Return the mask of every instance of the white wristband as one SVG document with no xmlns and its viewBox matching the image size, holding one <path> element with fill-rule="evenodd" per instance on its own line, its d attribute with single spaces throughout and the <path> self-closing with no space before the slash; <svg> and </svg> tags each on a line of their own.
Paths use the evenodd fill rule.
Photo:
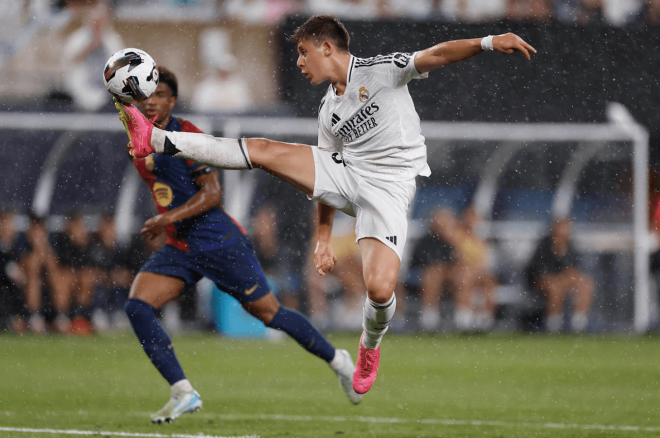
<svg viewBox="0 0 660 438">
<path fill-rule="evenodd" d="M 493 50 L 493 40 L 494 36 L 493 35 L 489 35 L 481 39 L 481 46 L 483 50 Z"/>
</svg>

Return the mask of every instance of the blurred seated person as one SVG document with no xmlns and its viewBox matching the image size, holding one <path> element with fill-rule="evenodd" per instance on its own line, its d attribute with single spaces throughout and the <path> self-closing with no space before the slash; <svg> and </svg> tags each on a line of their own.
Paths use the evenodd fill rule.
<svg viewBox="0 0 660 438">
<path fill-rule="evenodd" d="M 642 9 L 641 14 L 642 19 L 645 23 L 649 25 L 656 26 L 660 23 L 660 0 L 644 0 Z"/>
<path fill-rule="evenodd" d="M 310 15 L 323 14 L 331 14 L 340 19 L 365 20 L 377 20 L 387 16 L 387 0 L 337 0 L 333 1 L 319 0 L 306 0 L 307 12 Z"/>
<path fill-rule="evenodd" d="M 20 254 L 24 251 L 25 239 L 19 239 L 15 224 L 15 213 L 6 210 L 0 212 L 0 331 L 7 327 L 18 333 L 23 333 L 26 328 L 24 300 L 22 290 L 25 285 L 26 277 L 18 262 Z"/>
<path fill-rule="evenodd" d="M 229 36 L 223 29 L 211 29 L 204 31 L 200 37 L 201 43 L 201 58 L 204 63 L 207 72 L 205 77 L 196 87 L 192 102 L 193 110 L 200 112 L 240 112 L 249 109 L 253 106 L 253 98 L 249 87 L 241 75 L 236 73 L 237 61 L 231 52 Z"/>
<path fill-rule="evenodd" d="M 124 320 L 123 306 L 128 297 L 128 292 L 135 274 L 131 269 L 130 254 L 131 248 L 120 245 L 117 239 L 114 216 L 105 213 L 100 215 L 95 234 L 92 239 L 90 252 L 91 264 L 101 270 L 100 281 L 96 288 L 97 292 L 92 315 L 92 321 L 95 329 L 100 331 L 108 329 L 112 325 Z"/>
<path fill-rule="evenodd" d="M 287 256 L 283 253 L 284 249 L 279 243 L 277 211 L 274 205 L 268 203 L 259 209 L 253 220 L 253 231 L 252 236 L 255 252 L 267 278 L 269 285 L 277 296 L 279 301 L 288 308 L 299 309 L 300 305 L 298 295 L 298 291 L 291 271 L 285 260 Z"/>
<path fill-rule="evenodd" d="M 52 323 L 52 330 L 61 333 L 68 333 L 70 326 L 69 314 L 70 310 L 70 290 L 66 273 L 59 263 L 55 252 L 52 246 L 46 226 L 45 219 L 32 214 L 26 234 L 26 251 L 20 255 L 19 260 L 26 277 L 24 293 L 26 307 L 29 315 L 28 328 L 32 333 L 47 333 L 47 320 Z M 48 303 L 44 306 L 44 298 L 49 299 Z"/>
<path fill-rule="evenodd" d="M 442 0 L 436 6 L 440 15 L 451 21 L 470 23 L 482 23 L 494 21 L 502 18 L 506 11 L 506 0 Z"/>
<path fill-rule="evenodd" d="M 420 325 L 423 330 L 437 330 L 440 323 L 440 301 L 446 285 L 454 279 L 457 256 L 455 239 L 458 226 L 454 213 L 446 209 L 438 209 L 432 213 L 428 232 L 417 241 L 413 248 L 411 263 L 411 275 L 416 275 L 419 281 L 421 300 L 421 310 Z M 467 308 L 470 304 L 462 303 L 456 303 L 456 308 Z"/>
<path fill-rule="evenodd" d="M 475 233 L 475 229 L 478 225 L 480 218 L 475 208 L 471 206 L 464 210 L 460 223 L 456 231 L 454 241 L 456 246 L 457 262 L 455 266 L 454 284 L 457 306 L 455 310 L 458 329 L 472 329 L 487 330 L 491 329 L 494 323 L 495 304 L 495 296 L 497 285 L 497 280 L 493 274 L 490 266 L 491 260 L 491 249 L 489 244 Z M 476 296 L 478 291 L 482 293 L 479 300 Z"/>
<path fill-rule="evenodd" d="M 549 22 L 552 18 L 552 14 L 551 5 L 549 0 L 508 0 L 506 7 L 506 19 L 514 21 L 537 22 Z"/>
<path fill-rule="evenodd" d="M 110 101 L 110 96 L 100 84 L 98 68 L 114 53 L 125 46 L 121 37 L 113 28 L 113 15 L 109 0 L 59 0 L 58 4 L 69 11 L 72 15 L 74 25 L 79 26 L 68 35 L 62 49 L 62 59 L 63 71 L 67 71 L 67 79 L 62 84 L 65 90 L 71 97 L 77 108 L 86 111 L 97 111 Z"/>
<path fill-rule="evenodd" d="M 561 218 L 554 221 L 551 228 L 550 234 L 541 240 L 525 273 L 530 288 L 539 293 L 546 299 L 547 316 L 546 327 L 549 332 L 559 332 L 563 325 L 563 310 L 568 293 L 573 291 L 575 295 L 571 325 L 571 330 L 575 332 L 582 332 L 586 329 L 594 291 L 594 281 L 589 275 L 581 271 L 578 266 L 578 255 L 571 242 L 572 229 L 570 221 L 566 218 Z"/>
<path fill-rule="evenodd" d="M 102 271 L 93 264 L 91 257 L 91 238 L 82 215 L 77 211 L 68 216 L 64 233 L 58 233 L 55 237 L 55 247 L 60 264 L 64 269 L 65 283 L 69 290 L 69 294 L 75 303 L 74 318 L 71 329 L 72 334 L 91 335 L 93 331 L 91 324 L 91 318 L 94 296 L 95 285 L 100 282 Z"/>
</svg>

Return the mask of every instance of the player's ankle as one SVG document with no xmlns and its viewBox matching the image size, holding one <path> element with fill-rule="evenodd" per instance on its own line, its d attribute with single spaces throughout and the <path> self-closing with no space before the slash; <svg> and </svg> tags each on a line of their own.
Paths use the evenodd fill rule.
<svg viewBox="0 0 660 438">
<path fill-rule="evenodd" d="M 151 134 L 151 139 L 150 143 L 152 147 L 156 153 L 163 153 L 166 135 L 165 131 L 162 130 L 156 127 L 154 127 Z"/>
<path fill-rule="evenodd" d="M 335 349 L 335 353 L 333 359 L 330 361 L 328 363 L 331 368 L 336 371 L 341 365 L 342 363 L 342 356 L 338 349 Z"/>
<path fill-rule="evenodd" d="M 171 385 L 172 392 L 189 392 L 193 391 L 193 388 L 191 384 L 188 379 L 183 379 Z"/>
</svg>

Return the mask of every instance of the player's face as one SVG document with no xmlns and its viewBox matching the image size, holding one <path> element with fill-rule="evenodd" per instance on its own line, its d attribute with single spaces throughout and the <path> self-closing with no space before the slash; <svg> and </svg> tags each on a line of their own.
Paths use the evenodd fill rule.
<svg viewBox="0 0 660 438">
<path fill-rule="evenodd" d="M 138 107 L 146 117 L 153 120 L 157 115 L 156 122 L 160 124 L 169 120 L 170 114 L 176 102 L 177 98 L 173 96 L 170 87 L 165 83 L 160 83 L 150 98 L 144 101 L 138 103 Z"/>
<path fill-rule="evenodd" d="M 326 64 L 328 60 L 327 54 L 323 44 L 317 47 L 313 42 L 305 39 L 299 42 L 297 49 L 299 56 L 297 61 L 297 65 L 301 70 L 302 74 L 314 85 L 317 85 L 323 82 L 327 79 L 324 73 Z"/>
</svg>

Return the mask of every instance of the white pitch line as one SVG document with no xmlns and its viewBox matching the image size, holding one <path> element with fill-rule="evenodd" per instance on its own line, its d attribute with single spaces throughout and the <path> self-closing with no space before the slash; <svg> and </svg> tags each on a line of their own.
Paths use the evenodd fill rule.
<svg viewBox="0 0 660 438">
<path fill-rule="evenodd" d="M 365 417 L 287 415 L 273 414 L 269 415 L 263 414 L 226 414 L 196 413 L 194 417 L 225 420 L 237 420 L 302 421 L 311 422 L 321 421 L 326 422 L 353 422 L 391 424 L 400 423 L 454 426 L 495 427 L 545 429 L 601 430 L 606 431 L 645 432 L 660 433 L 660 427 L 646 426 L 614 425 L 555 423 L 546 423 L 499 421 L 440 419 L 417 419 L 389 417 Z M 253 438 L 251 437 L 217 437 L 198 435 L 172 435 L 150 434 L 135 434 L 111 432 L 101 432 L 96 431 L 92 433 L 107 433 L 111 435 L 126 436 L 164 438 Z M 127 415 L 148 417 L 151 413 L 143 412 L 132 412 Z M 80 410 L 78 415 L 93 415 L 91 412 Z M 77 434 L 85 435 L 91 433 L 79 430 Z M 12 411 L 5 411 L 4 415 L 13 415 Z M 0 427 L 0 432 L 7 428 Z M 27 432 L 32 429 L 23 429 Z M 49 429 L 38 429 L 44 431 Z"/>
<path fill-rule="evenodd" d="M 260 415 L 238 414 L 202 414 L 196 415 L 206 418 L 216 418 L 224 420 L 261 420 L 284 421 L 309 421 L 348 422 L 352 421 L 368 423 L 382 423 L 386 424 L 403 423 L 417 423 L 434 425 L 457 426 L 479 426 L 516 428 L 520 427 L 529 428 L 556 429 L 570 429 L 616 431 L 649 432 L 660 432 L 660 427 L 633 426 L 627 425 L 606 425 L 590 424 L 586 425 L 576 424 L 554 423 L 515 422 L 499 421 L 464 420 L 444 419 L 417 419 L 372 417 L 314 416 L 286 415 Z"/>
<path fill-rule="evenodd" d="M 184 434 L 170 434 L 148 433 L 114 432 L 97 430 L 95 431 L 73 430 L 42 429 L 30 428 L 22 428 L 0 427 L 0 432 L 44 433 L 51 434 L 74 435 L 105 435 L 125 437 L 165 438 L 260 438 L 254 435 L 237 437 L 225 437 L 219 436 L 198 434 L 194 435 Z"/>
</svg>

